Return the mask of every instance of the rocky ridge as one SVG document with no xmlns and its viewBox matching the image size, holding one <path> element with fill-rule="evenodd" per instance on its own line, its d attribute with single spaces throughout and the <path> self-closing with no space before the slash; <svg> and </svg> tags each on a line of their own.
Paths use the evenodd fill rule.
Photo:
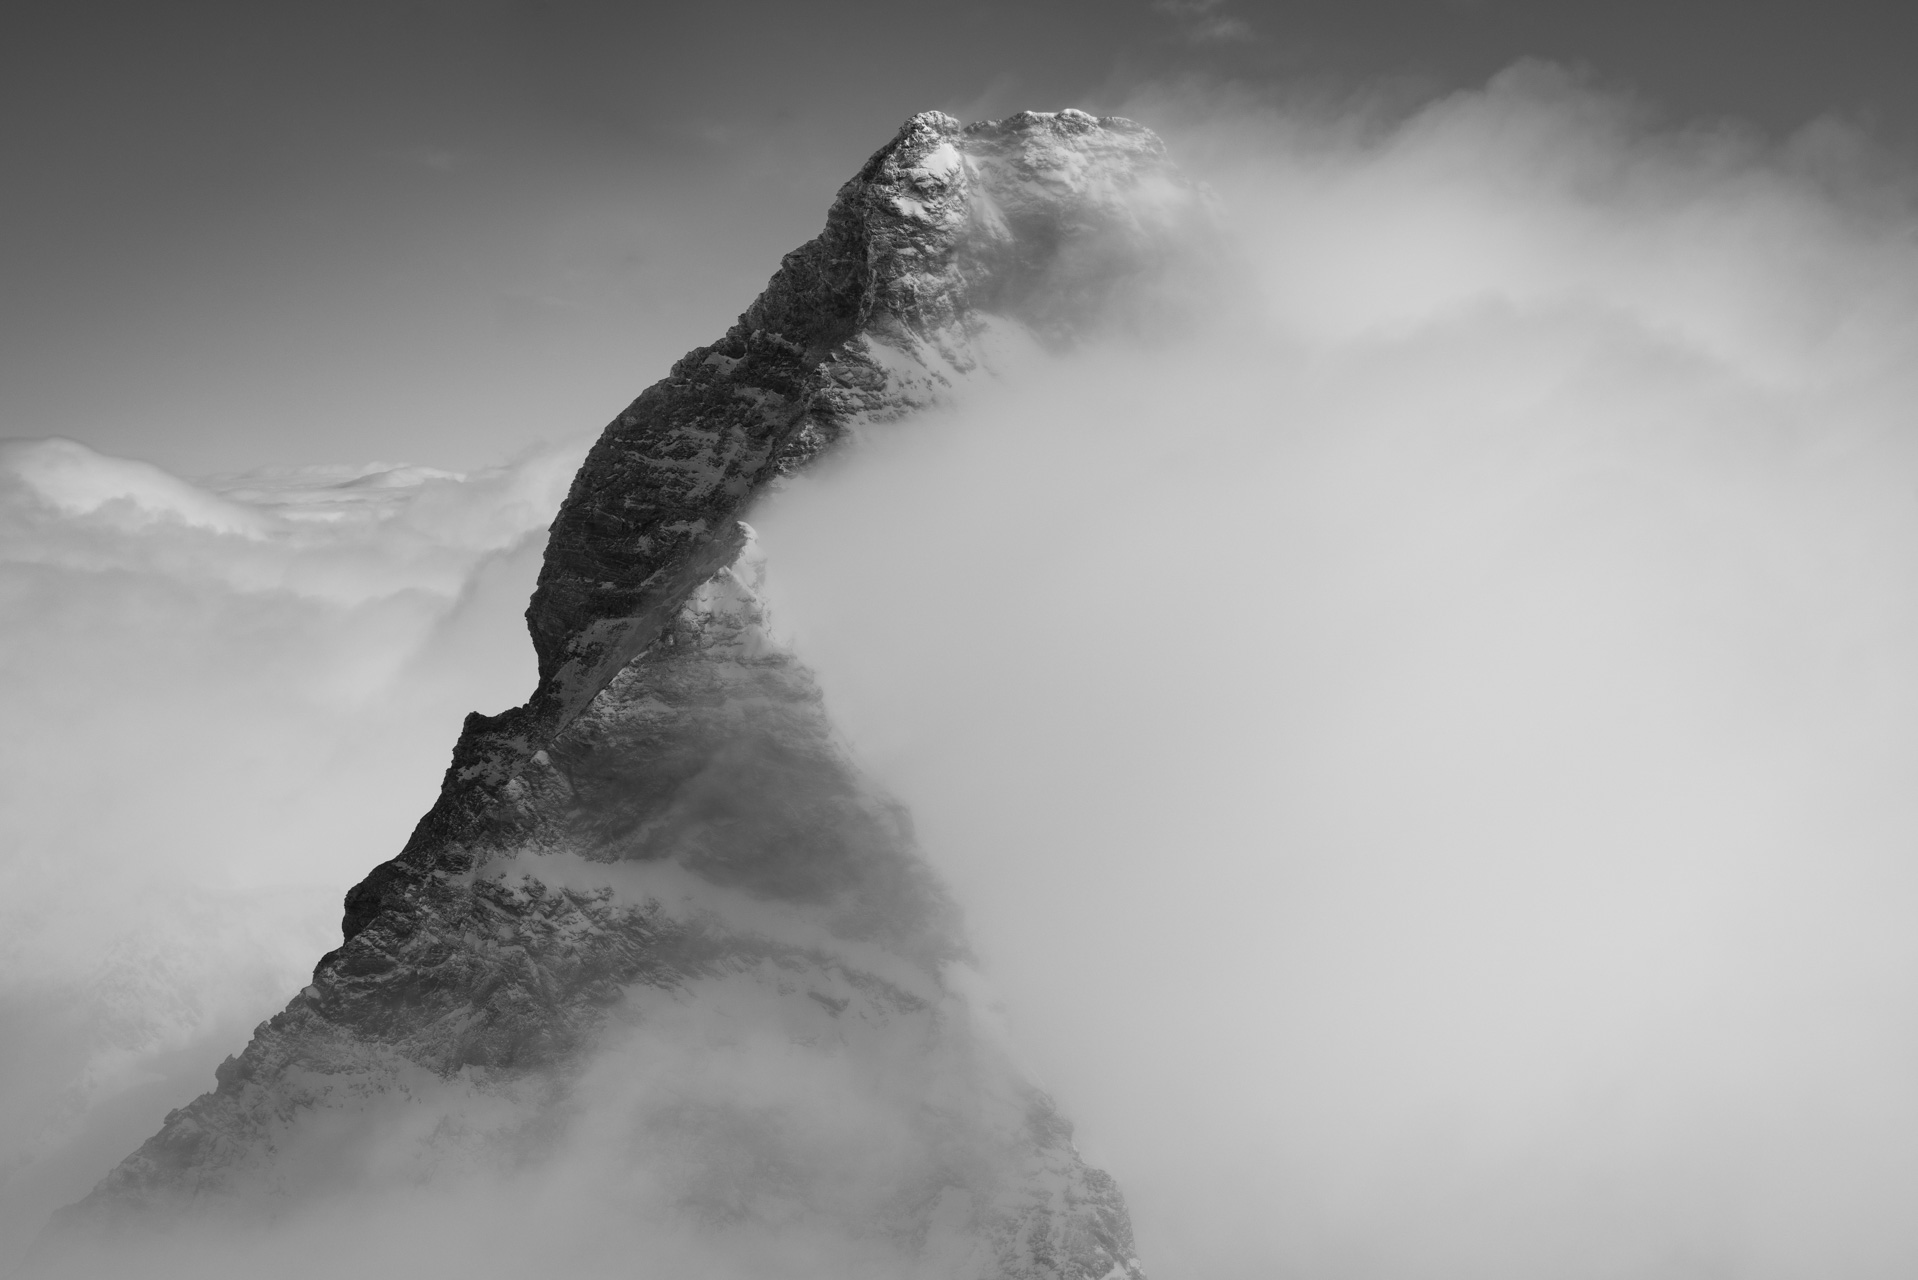
<svg viewBox="0 0 1918 1280">
<path fill-rule="evenodd" d="M 180 1110 L 61 1221 L 68 1237 L 260 1195 L 291 1204 L 314 1192 L 295 1159 L 315 1116 L 405 1105 L 441 1121 L 394 1158 L 420 1176 L 453 1164 L 519 1165 L 532 1158 L 617 1046 L 655 1068 L 618 1077 L 642 1158 L 691 1219 L 712 1223 L 810 1221 L 889 1250 L 928 1277 L 1139 1277 L 1124 1203 L 1110 1179 L 1079 1160 L 1066 1125 L 981 1021 L 956 911 L 914 849 L 909 819 L 861 775 L 831 727 L 812 676 L 772 631 L 759 590 L 760 559 L 742 515 L 764 487 L 844 439 L 926 407 L 980 367 L 997 334 L 1057 343 L 1097 321 L 1113 288 L 1151 267 L 1192 200 L 1153 134 L 1132 122 L 1066 110 L 966 126 L 938 112 L 916 116 L 839 191 L 821 236 L 787 255 L 766 289 L 720 341 L 689 353 L 605 428 L 559 510 L 528 616 L 541 678 L 528 703 L 497 717 L 469 716 L 438 800 L 401 851 L 347 894 L 342 946 L 320 959 L 311 984 L 219 1069 L 217 1088 Z M 817 1101 L 776 1089 L 756 1102 L 749 1066 L 712 1018 L 764 1032 L 889 1137 L 847 1150 L 845 1134 L 797 1121 Z M 689 1018 L 705 1029 L 686 1077 L 658 1065 Z M 647 1080 L 677 1078 L 669 1104 Z M 746 1073 L 728 1090 L 726 1061 Z"/>
</svg>

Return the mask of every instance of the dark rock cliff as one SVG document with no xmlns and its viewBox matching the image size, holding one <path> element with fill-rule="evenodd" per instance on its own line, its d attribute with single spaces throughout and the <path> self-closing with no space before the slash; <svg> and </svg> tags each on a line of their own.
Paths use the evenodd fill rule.
<svg viewBox="0 0 1918 1280">
<path fill-rule="evenodd" d="M 767 629 L 750 530 L 738 520 L 765 486 L 841 440 L 927 405 L 975 370 L 996 332 L 1054 343 L 1095 322 L 1114 283 L 1151 266 L 1170 221 L 1189 199 L 1152 134 L 1131 122 L 1064 111 L 967 126 L 935 112 L 916 116 L 839 191 L 821 236 L 787 255 L 764 292 L 720 341 L 689 353 L 605 428 L 558 513 L 528 617 L 541 679 L 526 705 L 497 717 L 469 716 L 438 801 L 400 852 L 347 894 L 343 945 L 320 960 L 312 983 L 218 1071 L 218 1088 L 179 1111 L 63 1219 L 67 1233 L 272 1187 L 282 1199 L 303 1194 L 287 1160 L 318 1113 L 366 1106 L 407 1072 L 460 1085 L 408 1087 L 409 1104 L 463 1116 L 472 1096 L 511 1098 L 510 1118 L 409 1154 L 421 1167 L 521 1150 L 606 1045 L 666 1036 L 663 1009 L 757 1009 L 792 1042 L 898 1097 L 892 1173 L 851 1211 L 803 1174 L 820 1153 L 797 1140 L 762 1172 L 712 1182 L 711 1155 L 734 1141 L 704 1120 L 672 1177 L 735 1199 L 753 1188 L 883 1237 L 942 1276 L 1137 1277 L 1125 1208 L 1109 1178 L 1082 1164 L 1052 1106 L 997 1049 L 978 1040 L 960 973 L 966 953 L 955 910 L 916 852 L 906 815 L 865 781 L 833 733 L 810 675 Z"/>
</svg>

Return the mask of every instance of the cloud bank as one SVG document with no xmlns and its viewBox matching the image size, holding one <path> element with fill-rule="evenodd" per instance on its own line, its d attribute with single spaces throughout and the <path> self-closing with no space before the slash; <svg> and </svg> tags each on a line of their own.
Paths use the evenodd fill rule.
<svg viewBox="0 0 1918 1280">
<path fill-rule="evenodd" d="M 1013 370 L 940 413 L 877 431 L 755 512 L 779 613 L 867 762 L 901 795 L 958 893 L 1026 1052 L 1130 1198 L 1143 1254 L 1156 1275 L 1414 1277 L 1895 1276 L 1917 1265 L 1916 954 L 1918 641 L 1918 234 L 1910 176 L 1831 123 L 1774 143 L 1722 126 L 1669 127 L 1548 67 L 1519 66 L 1485 88 L 1405 111 L 1284 109 L 1171 93 L 1137 107 L 1216 188 L 1231 226 L 1230 277 L 1175 339 L 1159 325 Z M 542 523 L 573 461 L 555 456 L 465 480 L 414 472 L 258 477 L 198 485 L 42 442 L 5 455 L 6 701 L 26 727 L 7 741 L 9 1026 L 56 1027 L 2 1065 L 11 1135 L 70 1079 L 97 1079 L 56 1134 L 106 1132 L 109 1100 L 159 1079 L 182 1101 L 332 940 L 338 890 L 392 850 L 429 799 L 461 711 L 519 700 L 532 682 L 518 621 Z M 455 1233 L 475 1275 L 541 1266 L 719 1265 L 707 1246 L 596 1195 L 633 1172 L 584 1131 L 533 1181 L 480 1173 L 468 1193 L 387 1176 L 231 1254 L 284 1260 L 347 1221 L 365 1249 L 439 1266 Z M 80 1189 L 153 1127 L 151 1105 L 107 1137 L 8 1138 L 65 1153 Z M 722 1260 L 742 1273 L 887 1266 L 736 1239 Z M 612 1057 L 598 1078 L 616 1115 L 627 1091 L 686 1071 Z M 746 1098 L 785 1086 L 741 1057 L 723 1081 Z M 7 1185 L 53 1186 L 48 1154 Z"/>
<path fill-rule="evenodd" d="M 536 571 L 544 528 L 577 464 L 580 447 L 537 449 L 510 465 L 470 475 L 378 465 L 262 473 L 190 483 L 152 466 L 56 439 L 0 441 L 0 696 L 9 730 L 0 746 L 0 1186 L 0 1264 L 11 1264 L 49 1210 L 79 1195 L 154 1128 L 160 1115 L 206 1088 L 211 1068 L 304 983 L 314 960 L 337 942 L 339 898 L 368 868 L 393 853 L 431 800 L 462 715 L 518 702 L 532 683 L 532 658 L 519 617 Z"/>
<path fill-rule="evenodd" d="M 1032 1056 L 1133 1201 L 1143 1254 L 1163 1275 L 1411 1277 L 1895 1275 L 1918 1265 L 1918 1236 L 1899 1207 L 1918 1193 L 1918 1113 L 1908 1081 L 1918 1051 L 1914 760 L 1918 755 L 1918 359 L 1918 241 L 1908 178 L 1829 123 L 1774 144 L 1723 127 L 1657 129 L 1630 103 L 1530 65 L 1401 118 L 1158 104 L 1178 152 L 1197 156 L 1234 223 L 1242 288 L 1182 343 L 1081 354 L 1013 377 L 944 420 L 914 425 L 792 488 L 758 519 L 781 611 L 867 755 L 908 803 L 962 898 Z"/>
</svg>

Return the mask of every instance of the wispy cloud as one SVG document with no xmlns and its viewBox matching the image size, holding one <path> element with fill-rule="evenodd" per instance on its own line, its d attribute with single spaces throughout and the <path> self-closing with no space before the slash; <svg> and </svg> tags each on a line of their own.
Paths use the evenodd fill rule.
<svg viewBox="0 0 1918 1280">
<path fill-rule="evenodd" d="M 1228 0 L 1153 0 L 1152 9 L 1176 21 L 1185 38 L 1195 43 L 1226 43 L 1246 41 L 1254 38 L 1254 32 L 1248 21 L 1223 11 Z"/>
</svg>

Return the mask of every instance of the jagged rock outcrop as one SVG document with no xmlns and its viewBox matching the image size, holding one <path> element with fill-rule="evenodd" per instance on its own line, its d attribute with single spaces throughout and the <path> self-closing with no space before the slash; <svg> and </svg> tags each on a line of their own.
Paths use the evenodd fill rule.
<svg viewBox="0 0 1918 1280">
<path fill-rule="evenodd" d="M 62 1220 L 55 1241 L 188 1214 L 242 1198 L 294 1205 L 312 1190 L 297 1153 L 322 1117 L 401 1107 L 439 1119 L 393 1159 L 425 1178 L 444 1165 L 535 1166 L 601 1078 L 616 1079 L 652 1182 L 695 1221 L 803 1221 L 883 1245 L 924 1276 L 1102 1278 L 1140 1275 L 1119 1191 L 1073 1151 L 1068 1129 L 981 1022 L 955 909 L 915 851 L 908 817 L 863 778 L 832 730 L 811 675 L 768 629 L 746 511 L 757 492 L 843 438 L 931 403 L 979 366 L 996 333 L 1060 342 L 1099 318 L 1110 290 L 1151 266 L 1193 198 L 1140 125 L 1068 111 L 967 126 L 935 112 L 917 116 L 839 192 L 821 236 L 787 256 L 765 291 L 718 343 L 691 352 L 613 421 L 586 459 L 556 520 L 529 616 L 541 681 L 526 705 L 498 717 L 469 716 L 438 801 L 401 851 L 347 895 L 343 945 L 320 960 L 312 983 L 219 1070 L 217 1088 L 179 1111 Z M 798 1120 L 811 1105 L 801 1089 L 724 1086 L 728 1069 L 658 1067 L 696 1042 L 727 1063 L 745 1026 L 847 1097 L 859 1138 Z M 656 1064 L 621 1074 L 608 1061 Z"/>
</svg>

